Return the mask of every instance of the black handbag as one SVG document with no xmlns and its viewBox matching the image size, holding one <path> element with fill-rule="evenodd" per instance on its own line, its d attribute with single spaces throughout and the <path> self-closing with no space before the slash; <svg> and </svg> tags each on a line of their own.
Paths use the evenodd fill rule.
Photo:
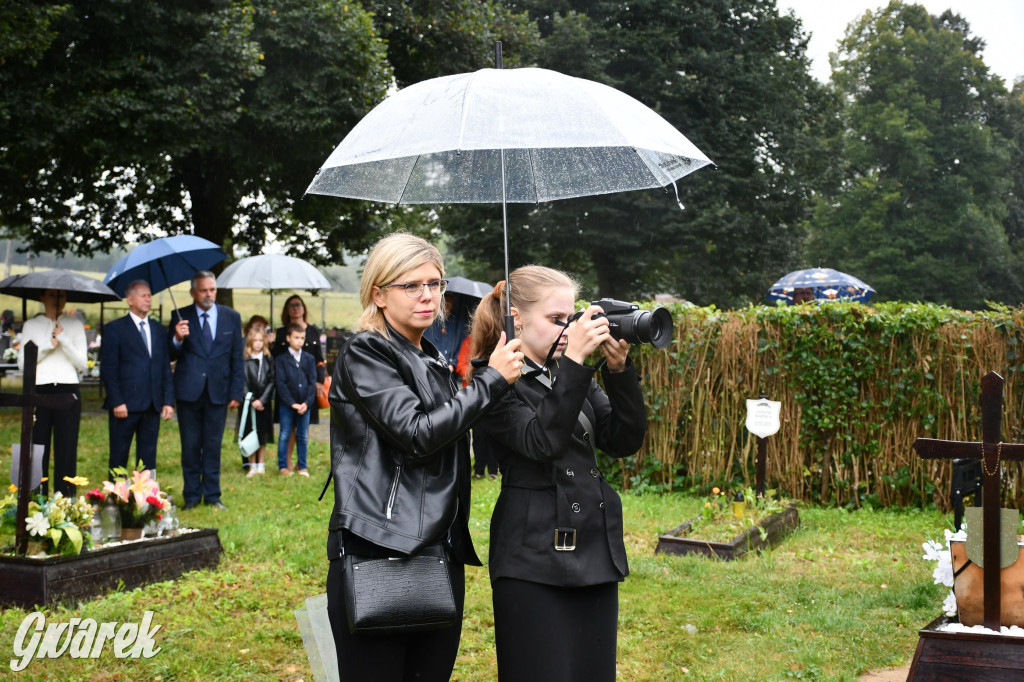
<svg viewBox="0 0 1024 682">
<path fill-rule="evenodd" d="M 354 634 L 395 634 L 436 629 L 455 625 L 458 617 L 449 569 L 449 558 L 443 544 L 428 546 L 420 554 L 391 557 L 367 557 L 345 553 L 343 560 L 343 591 L 350 632 Z"/>
</svg>

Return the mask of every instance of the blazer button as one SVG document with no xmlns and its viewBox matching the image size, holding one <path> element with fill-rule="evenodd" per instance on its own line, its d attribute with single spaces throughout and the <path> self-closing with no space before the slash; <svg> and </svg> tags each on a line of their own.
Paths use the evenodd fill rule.
<svg viewBox="0 0 1024 682">
<path fill-rule="evenodd" d="M 583 440 L 586 442 L 589 442 L 590 440 L 590 436 L 589 432 L 585 432 L 583 436 Z"/>
<path fill-rule="evenodd" d="M 599 503 L 599 509 L 604 510 L 605 506 L 605 503 L 602 501 L 603 502 Z"/>
<path fill-rule="evenodd" d="M 574 471 L 571 469 L 566 469 L 566 473 L 567 477 L 571 478 L 574 477 Z"/>
<path fill-rule="evenodd" d="M 598 477 L 600 473 L 598 469 L 593 467 L 590 471 L 591 475 L 596 478 Z"/>
<path fill-rule="evenodd" d="M 581 511 L 581 507 L 579 503 L 575 502 L 571 505 L 571 507 L 573 512 L 578 513 Z"/>
</svg>

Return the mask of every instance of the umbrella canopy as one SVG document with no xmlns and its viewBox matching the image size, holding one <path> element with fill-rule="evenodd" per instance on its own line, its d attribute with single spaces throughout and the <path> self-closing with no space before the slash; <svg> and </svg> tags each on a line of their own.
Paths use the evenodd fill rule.
<svg viewBox="0 0 1024 682">
<path fill-rule="evenodd" d="M 226 258 L 226 254 L 211 241 L 191 235 L 178 235 L 158 239 L 139 245 L 116 263 L 106 275 L 104 282 L 119 294 L 123 296 L 129 284 L 136 280 L 144 280 L 148 282 L 152 293 L 156 293 L 184 281 L 191 279 L 196 272 L 208 269 Z"/>
<path fill-rule="evenodd" d="M 608 86 L 539 68 L 489 69 L 428 80 L 400 90 L 382 102 L 357 124 L 324 163 L 306 192 L 395 203 L 502 203 L 506 281 L 509 273 L 506 202 L 528 203 L 666 186 L 712 162 L 678 130 L 642 103 Z M 511 313 L 506 307 L 507 338 L 512 338 Z"/>
<path fill-rule="evenodd" d="M 479 203 L 498 202 L 529 203 L 638 189 L 662 187 L 712 162 L 681 133 L 647 106 L 609 86 L 539 68 L 489 69 L 428 80 L 408 87 L 388 97 L 359 122 L 325 162 L 306 192 L 395 203 Z"/>
<path fill-rule="evenodd" d="M 0 282 L 0 293 L 34 300 L 39 299 L 47 289 L 57 289 L 67 291 L 67 302 L 92 303 L 121 300 L 121 296 L 97 279 L 60 269 L 53 269 L 8 277 Z"/>
<path fill-rule="evenodd" d="M 493 285 L 483 282 L 471 280 L 460 276 L 453 276 L 448 278 L 447 293 L 459 294 L 481 299 L 493 290 Z"/>
<path fill-rule="evenodd" d="M 316 267 L 298 258 L 281 254 L 262 254 L 237 260 L 226 268 L 217 279 L 217 287 L 227 289 L 250 288 L 263 289 L 314 290 L 331 289 L 331 283 Z"/>
<path fill-rule="evenodd" d="M 828 268 L 813 268 L 789 273 L 773 285 L 768 295 L 769 300 L 782 300 L 792 303 L 794 291 L 798 289 L 811 289 L 816 299 L 849 299 L 866 303 L 876 291 L 867 284 L 853 276 Z"/>
</svg>

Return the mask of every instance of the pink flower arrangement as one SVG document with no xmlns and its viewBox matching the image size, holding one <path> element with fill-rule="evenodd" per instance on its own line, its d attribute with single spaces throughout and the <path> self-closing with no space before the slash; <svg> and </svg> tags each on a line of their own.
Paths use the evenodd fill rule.
<svg viewBox="0 0 1024 682">
<path fill-rule="evenodd" d="M 120 511 L 122 528 L 142 528 L 155 519 L 159 519 L 163 510 L 169 503 L 165 493 L 161 492 L 159 486 L 147 470 L 140 472 L 129 472 L 121 467 L 112 470 L 113 481 L 105 481 L 103 485 L 107 500 L 114 502 Z"/>
</svg>

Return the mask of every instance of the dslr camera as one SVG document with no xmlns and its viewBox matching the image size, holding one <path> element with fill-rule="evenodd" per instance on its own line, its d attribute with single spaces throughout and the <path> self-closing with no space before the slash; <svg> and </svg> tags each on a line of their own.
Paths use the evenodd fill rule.
<svg viewBox="0 0 1024 682">
<path fill-rule="evenodd" d="M 634 303 L 612 299 L 594 300 L 591 304 L 603 308 L 604 313 L 598 313 L 593 317 L 607 317 L 610 334 L 616 340 L 623 339 L 632 344 L 650 344 L 659 349 L 665 348 L 673 340 L 674 320 L 666 308 L 657 308 L 652 311 L 642 310 Z M 572 319 L 578 319 L 583 313 L 579 312 L 574 315 Z"/>
</svg>

